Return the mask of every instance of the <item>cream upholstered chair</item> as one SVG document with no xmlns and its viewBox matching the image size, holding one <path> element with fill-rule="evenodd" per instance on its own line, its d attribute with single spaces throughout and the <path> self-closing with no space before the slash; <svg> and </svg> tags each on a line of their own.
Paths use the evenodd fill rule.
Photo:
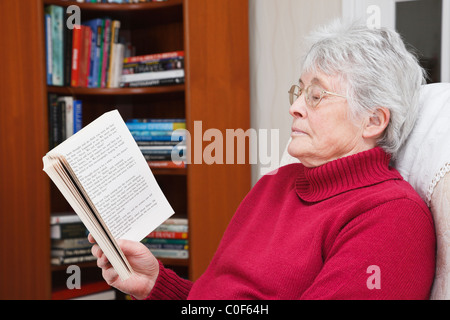
<svg viewBox="0 0 450 320">
<path fill-rule="evenodd" d="M 437 239 L 437 250 L 436 273 L 430 298 L 434 300 L 450 300 L 450 83 L 423 85 L 420 100 L 420 114 L 416 125 L 405 143 L 400 150 L 396 162 L 392 164 L 414 188 L 430 208 L 434 219 Z M 299 161 L 289 155 L 286 149 L 280 162 L 281 166 Z"/>
</svg>

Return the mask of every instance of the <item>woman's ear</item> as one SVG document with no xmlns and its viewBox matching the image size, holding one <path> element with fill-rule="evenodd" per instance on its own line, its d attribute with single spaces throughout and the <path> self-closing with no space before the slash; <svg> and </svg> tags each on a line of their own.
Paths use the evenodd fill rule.
<svg viewBox="0 0 450 320">
<path fill-rule="evenodd" d="M 363 138 L 370 139 L 379 139 L 383 134 L 390 120 L 390 110 L 384 107 L 379 107 L 375 112 L 370 115 L 366 122 L 363 133 Z"/>
</svg>

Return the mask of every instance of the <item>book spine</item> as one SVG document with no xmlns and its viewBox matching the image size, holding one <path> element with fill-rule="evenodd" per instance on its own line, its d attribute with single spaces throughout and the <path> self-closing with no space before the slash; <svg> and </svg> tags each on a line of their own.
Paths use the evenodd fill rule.
<svg viewBox="0 0 450 320">
<path fill-rule="evenodd" d="M 64 104 L 60 106 L 65 109 L 62 116 L 66 116 L 65 117 L 64 121 L 65 127 L 63 131 L 65 133 L 63 136 L 64 140 L 72 135 L 73 135 L 73 97 L 69 96 L 63 96 L 65 97 L 60 97 L 58 98 L 58 102 L 64 103 Z"/>
<path fill-rule="evenodd" d="M 126 74 L 122 75 L 122 77 L 121 81 L 124 83 L 134 82 L 138 81 L 157 80 L 165 79 L 180 78 L 184 78 L 185 74 L 184 69 L 179 69 L 175 70 L 170 70 L 154 72 L 149 72 L 130 74 Z"/>
<path fill-rule="evenodd" d="M 58 128 L 59 134 L 61 138 L 58 142 L 58 144 L 62 142 L 67 139 L 66 130 L 66 114 L 65 116 L 66 108 L 66 104 L 65 100 L 59 100 L 58 98 Z"/>
<path fill-rule="evenodd" d="M 82 33 L 83 37 L 82 42 L 82 52 L 80 60 L 80 87 L 88 87 L 89 85 L 90 63 L 90 59 L 92 31 L 89 27 L 83 25 L 82 28 L 83 32 Z"/>
<path fill-rule="evenodd" d="M 176 146 L 180 144 L 180 142 L 178 141 L 136 141 L 137 145 L 141 147 L 148 146 Z"/>
<path fill-rule="evenodd" d="M 177 162 L 169 161 L 165 160 L 167 161 L 148 161 L 148 164 L 150 168 L 153 168 L 158 169 L 156 168 L 165 169 L 181 169 L 186 168 L 186 162 Z"/>
<path fill-rule="evenodd" d="M 114 88 L 118 88 L 120 85 L 120 80 L 122 75 L 123 67 L 123 63 L 125 46 L 121 43 L 117 43 L 114 48 L 115 52 L 113 64 L 114 65 L 112 75 L 111 87 Z"/>
<path fill-rule="evenodd" d="M 91 48 L 90 65 L 91 63 L 89 74 L 90 80 L 88 84 L 90 88 L 91 87 L 95 88 L 99 87 L 98 77 L 99 73 L 99 67 L 101 52 L 101 45 L 103 41 L 102 38 L 102 19 L 92 19 L 94 20 L 89 20 L 83 23 L 91 29 L 92 39 L 91 44 Z"/>
<path fill-rule="evenodd" d="M 145 141 L 178 141 L 180 142 L 185 140 L 185 135 L 177 135 L 173 134 L 175 135 L 133 135 L 134 138 L 136 142 Z"/>
<path fill-rule="evenodd" d="M 111 19 L 105 19 L 104 41 L 103 48 L 102 72 L 101 79 L 101 88 L 106 88 L 107 68 L 109 60 L 110 47 L 111 33 Z"/>
<path fill-rule="evenodd" d="M 70 28 L 63 26 L 64 28 L 63 40 L 64 42 L 64 58 L 63 62 L 64 68 L 64 85 L 66 86 L 70 86 L 71 84 L 71 79 L 72 57 L 72 48 L 73 32 Z M 66 14 L 65 19 L 66 22 L 69 17 L 69 14 Z"/>
<path fill-rule="evenodd" d="M 82 32 L 80 26 L 76 26 L 73 30 L 72 57 L 71 81 L 71 86 L 74 87 L 78 87 L 79 85 L 79 70 L 80 58 L 81 38 L 81 34 Z"/>
<path fill-rule="evenodd" d="M 53 257 L 51 258 L 51 262 L 54 266 L 55 265 L 74 264 L 75 263 L 87 262 L 96 260 L 97 258 L 91 254 L 89 255 L 84 256 L 68 257 Z"/>
<path fill-rule="evenodd" d="M 152 238 L 144 238 L 140 243 L 153 245 L 166 244 L 170 244 L 175 245 L 173 244 L 187 246 L 188 244 L 188 240 L 186 239 L 170 239 Z"/>
<path fill-rule="evenodd" d="M 73 223 L 77 223 L 81 222 L 81 219 L 75 214 L 68 214 L 64 215 L 52 215 L 50 218 L 50 224 L 58 224 Z"/>
<path fill-rule="evenodd" d="M 188 245 L 180 244 L 159 244 L 145 243 L 145 245 L 148 249 L 152 250 L 153 249 L 174 250 L 188 250 Z"/>
<path fill-rule="evenodd" d="M 130 63 L 143 62 L 147 61 L 165 59 L 179 57 L 184 57 L 184 51 L 173 51 L 175 52 L 170 52 L 154 54 L 139 56 L 132 57 L 128 57 L 124 59 L 124 63 Z"/>
<path fill-rule="evenodd" d="M 177 250 L 157 249 L 151 249 L 152 254 L 156 257 L 159 258 L 167 258 L 182 259 L 186 259 L 190 256 L 188 250 Z"/>
<path fill-rule="evenodd" d="M 49 9 L 51 17 L 52 27 L 52 84 L 58 86 L 62 86 L 64 77 L 63 72 L 63 16 L 64 16 L 62 7 L 54 5 L 50 5 Z"/>
<path fill-rule="evenodd" d="M 52 93 L 48 95 L 48 115 L 49 117 L 48 122 L 49 126 L 48 130 L 49 134 L 49 149 L 52 149 L 57 146 L 57 141 L 59 141 L 58 130 L 58 103 L 57 105 L 58 96 Z"/>
<path fill-rule="evenodd" d="M 73 103 L 73 97 L 69 96 L 67 97 L 65 97 L 66 105 L 66 137 L 68 138 L 74 134 L 74 122 Z"/>
<path fill-rule="evenodd" d="M 121 87 L 146 87 L 164 85 L 182 84 L 185 80 L 183 76 L 182 78 L 158 79 L 154 80 L 149 80 L 137 81 L 125 83 L 121 82 Z"/>
<path fill-rule="evenodd" d="M 109 88 L 113 87 L 115 72 L 116 64 L 115 60 L 118 53 L 117 50 L 117 46 L 119 42 L 119 30 L 121 25 L 120 21 L 116 20 L 113 20 L 112 23 L 111 30 L 110 49 L 110 53 L 108 69 L 107 74 L 107 87 Z"/>
<path fill-rule="evenodd" d="M 179 58 L 156 60 L 145 62 L 133 63 L 123 64 L 123 74 L 130 74 L 150 72 L 155 72 L 171 70 L 184 69 L 184 57 L 179 57 Z"/>
<path fill-rule="evenodd" d="M 184 122 L 127 122 L 126 124 L 128 128 L 130 131 L 137 130 L 165 130 L 170 131 L 168 130 L 186 129 L 186 123 Z"/>
<path fill-rule="evenodd" d="M 94 77 L 96 62 L 95 63 L 96 57 L 97 33 L 95 25 L 95 20 L 91 20 L 84 22 L 84 25 L 90 28 L 92 33 L 91 40 L 90 62 L 90 66 L 88 78 L 88 87 L 93 88 L 94 86 Z"/>
<path fill-rule="evenodd" d="M 157 231 L 164 231 L 181 232 L 188 232 L 188 227 L 187 225 L 175 224 L 162 224 L 153 231 L 159 232 Z"/>
<path fill-rule="evenodd" d="M 177 224 L 184 225 L 188 225 L 188 219 L 184 218 L 168 218 L 164 223 L 164 225 L 171 224 Z"/>
<path fill-rule="evenodd" d="M 101 24 L 98 31 L 99 31 L 100 53 L 98 64 L 97 83 L 97 87 L 101 88 L 102 74 L 103 63 L 104 49 L 104 37 L 105 23 L 105 19 L 101 19 Z"/>
<path fill-rule="evenodd" d="M 51 242 L 51 248 L 56 249 L 79 249 L 88 247 L 92 247 L 92 244 L 90 244 L 86 236 L 81 238 L 65 239 L 52 239 Z"/>
<path fill-rule="evenodd" d="M 172 159 L 171 155 L 157 154 L 143 154 L 144 158 L 148 161 L 171 161 Z"/>
<path fill-rule="evenodd" d="M 74 100 L 73 103 L 73 114 L 74 120 L 73 119 L 74 126 L 73 128 L 74 134 L 82 129 L 82 104 L 81 100 Z"/>
<path fill-rule="evenodd" d="M 51 239 L 69 239 L 86 237 L 87 235 L 87 230 L 83 223 L 79 222 L 81 223 L 73 223 L 61 224 L 51 225 L 50 229 L 51 231 Z"/>
<path fill-rule="evenodd" d="M 63 257 L 67 258 L 70 257 L 83 256 L 90 255 L 91 253 L 91 247 L 86 247 L 88 248 L 84 248 L 64 249 L 51 249 L 51 256 L 54 257 Z"/>
<path fill-rule="evenodd" d="M 53 65 L 52 56 L 52 32 L 51 15 L 49 14 L 45 14 L 45 27 L 46 35 L 45 39 L 46 43 L 45 42 L 46 48 L 46 64 L 47 78 L 47 82 L 48 86 L 53 84 L 52 77 L 52 63 Z"/>
<path fill-rule="evenodd" d="M 186 232 L 182 232 L 162 231 L 153 231 L 146 237 L 151 238 L 171 239 L 187 239 L 188 237 L 188 233 Z"/>
</svg>

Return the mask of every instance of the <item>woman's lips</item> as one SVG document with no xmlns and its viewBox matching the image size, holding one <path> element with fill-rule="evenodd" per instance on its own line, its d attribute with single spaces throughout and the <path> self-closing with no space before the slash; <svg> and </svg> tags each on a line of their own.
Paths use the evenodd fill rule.
<svg viewBox="0 0 450 320">
<path fill-rule="evenodd" d="M 307 135 L 307 133 L 301 130 L 296 128 L 292 128 L 292 135 L 295 136 Z"/>
</svg>

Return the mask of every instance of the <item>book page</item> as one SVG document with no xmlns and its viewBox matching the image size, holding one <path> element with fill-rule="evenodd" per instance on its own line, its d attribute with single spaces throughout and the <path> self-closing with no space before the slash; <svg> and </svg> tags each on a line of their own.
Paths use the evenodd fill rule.
<svg viewBox="0 0 450 320">
<path fill-rule="evenodd" d="M 140 241 L 158 226 L 170 217 L 174 212 L 158 185 L 147 163 L 118 111 L 112 111 L 105 114 L 48 153 L 60 154 L 64 156 L 105 223 L 114 238 Z"/>
</svg>

